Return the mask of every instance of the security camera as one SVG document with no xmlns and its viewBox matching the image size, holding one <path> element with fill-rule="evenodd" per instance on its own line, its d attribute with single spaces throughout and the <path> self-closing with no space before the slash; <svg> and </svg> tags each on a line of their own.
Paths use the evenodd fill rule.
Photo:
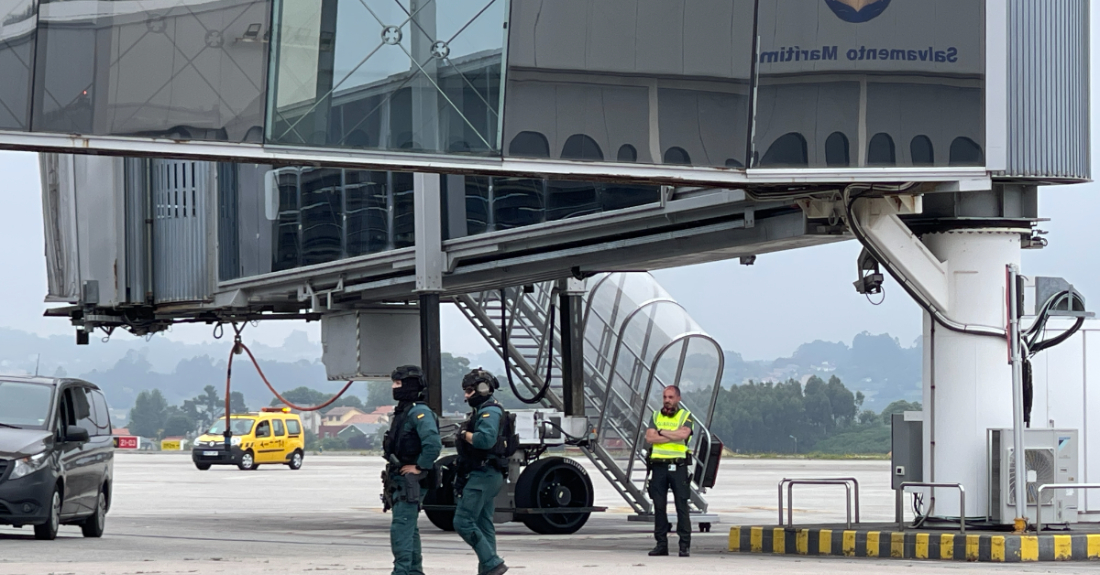
<svg viewBox="0 0 1100 575">
<path fill-rule="evenodd" d="M 857 269 L 858 279 L 853 283 L 857 293 L 867 295 L 882 293 L 882 285 L 884 281 L 884 275 L 881 273 L 878 262 L 871 253 L 864 248 L 857 259 Z"/>
</svg>

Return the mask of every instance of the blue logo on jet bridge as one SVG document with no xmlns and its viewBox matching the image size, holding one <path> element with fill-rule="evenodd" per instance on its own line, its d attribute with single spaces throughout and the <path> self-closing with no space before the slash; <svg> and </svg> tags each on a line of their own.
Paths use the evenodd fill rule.
<svg viewBox="0 0 1100 575">
<path fill-rule="evenodd" d="M 824 0 L 826 4 L 838 17 L 847 22 L 854 23 L 861 23 L 869 21 L 877 17 L 884 12 L 892 0 Z"/>
</svg>

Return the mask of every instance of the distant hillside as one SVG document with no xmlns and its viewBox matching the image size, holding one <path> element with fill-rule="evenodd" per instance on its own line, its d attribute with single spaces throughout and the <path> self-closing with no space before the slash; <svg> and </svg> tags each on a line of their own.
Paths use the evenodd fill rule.
<svg viewBox="0 0 1100 575">
<path fill-rule="evenodd" d="M 108 344 L 93 340 L 89 346 L 76 346 L 70 336 L 41 337 L 14 329 L 0 328 L 0 371 L 7 373 L 33 373 L 40 357 L 39 374 L 80 376 L 105 388 L 116 418 L 122 418 L 140 391 L 158 387 L 172 405 L 199 394 L 209 384 L 223 391 L 229 339 L 215 340 L 200 344 L 184 344 L 159 336 L 146 340 L 129 336 L 115 337 Z M 880 410 L 895 399 L 920 400 L 921 354 L 919 343 L 907 348 L 888 335 L 857 335 L 850 346 L 843 343 L 817 341 L 801 345 L 791 357 L 767 361 L 746 361 L 735 351 L 725 351 L 724 386 L 754 381 L 785 381 L 792 378 L 804 381 L 814 374 L 826 379 L 835 374 L 853 391 L 862 391 L 867 397 L 865 408 Z M 320 343 L 311 341 L 304 332 L 293 332 L 279 347 L 249 344 L 275 387 L 283 391 L 304 386 L 327 392 L 337 391 L 343 383 L 326 381 Z M 243 392 L 248 406 L 267 405 L 272 397 L 245 356 L 235 359 L 233 390 Z M 503 364 L 494 350 L 468 356 L 470 366 L 481 366 L 499 374 Z M 349 392 L 366 399 L 366 384 L 356 384 Z M 690 379 L 691 364 L 684 376 Z"/>
<path fill-rule="evenodd" d="M 803 381 L 814 375 L 824 378 L 835 375 L 852 391 L 862 391 L 866 397 L 865 408 L 880 410 L 895 400 L 920 401 L 921 395 L 922 350 L 918 339 L 911 347 L 903 347 L 897 339 L 886 334 L 874 335 L 865 332 L 855 336 L 851 346 L 838 342 L 815 341 L 801 345 L 792 356 L 771 361 L 746 361 L 736 352 L 727 351 L 723 382 L 725 386 L 751 381 L 783 381 L 794 378 Z"/>
</svg>

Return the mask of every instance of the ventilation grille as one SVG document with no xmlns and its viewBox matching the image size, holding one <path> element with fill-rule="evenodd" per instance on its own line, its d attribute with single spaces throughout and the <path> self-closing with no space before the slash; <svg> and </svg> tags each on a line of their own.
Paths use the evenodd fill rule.
<svg viewBox="0 0 1100 575">
<path fill-rule="evenodd" d="M 1039 487 L 1045 484 L 1055 483 L 1055 455 L 1053 449 L 1025 449 L 1025 468 L 1027 472 L 1027 482 L 1026 489 L 1027 504 L 1034 505 L 1036 501 Z M 1009 459 L 1008 484 L 1008 492 L 1007 497 L 1009 505 L 1016 505 L 1015 486 L 1015 459 L 1012 449 L 1008 449 L 1006 455 Z M 1043 494 L 1043 506 L 1053 503 L 1054 491 L 1048 491 Z"/>
</svg>

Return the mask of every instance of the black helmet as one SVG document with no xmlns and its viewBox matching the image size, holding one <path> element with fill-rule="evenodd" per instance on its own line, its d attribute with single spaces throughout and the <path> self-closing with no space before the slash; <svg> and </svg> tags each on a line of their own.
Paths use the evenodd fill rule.
<svg viewBox="0 0 1100 575">
<path fill-rule="evenodd" d="M 464 390 L 473 389 L 482 395 L 488 395 L 500 387 L 498 380 L 490 372 L 479 367 L 472 370 L 463 377 L 461 386 Z M 478 384 L 485 384 L 483 386 Z"/>
<path fill-rule="evenodd" d="M 423 373 L 420 367 L 415 365 L 405 365 L 396 368 L 391 375 L 391 380 L 396 381 L 401 381 L 414 378 L 423 381 Z"/>
</svg>

